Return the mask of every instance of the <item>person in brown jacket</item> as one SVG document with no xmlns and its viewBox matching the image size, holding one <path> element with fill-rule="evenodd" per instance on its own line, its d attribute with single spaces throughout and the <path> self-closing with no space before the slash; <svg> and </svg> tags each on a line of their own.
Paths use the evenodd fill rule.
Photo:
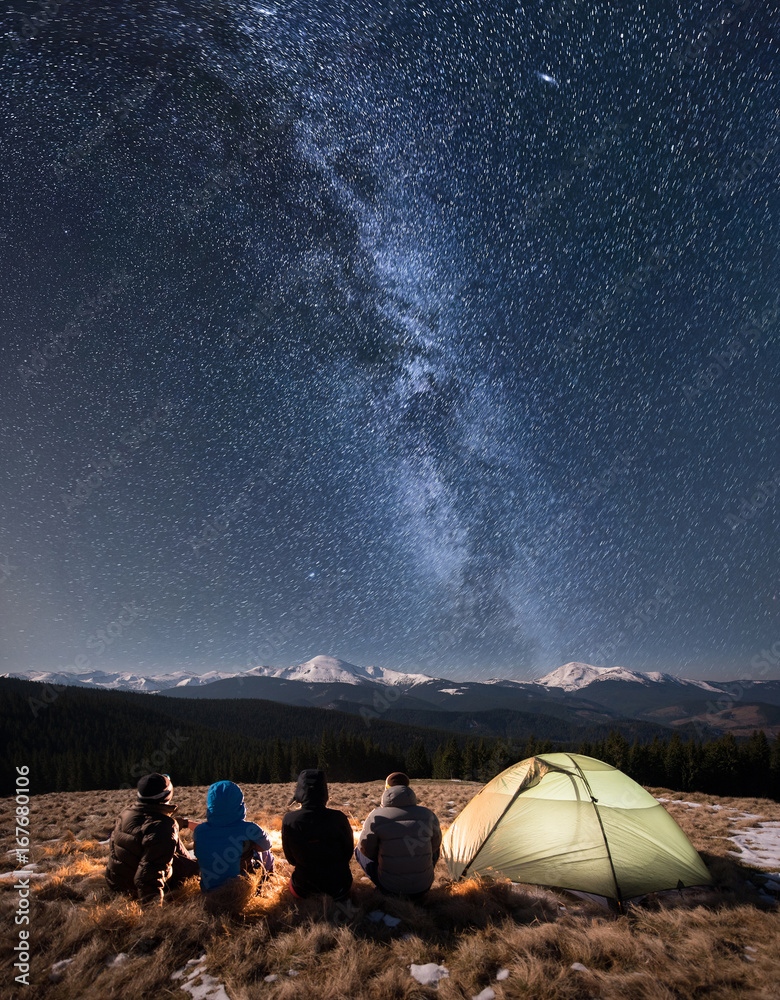
<svg viewBox="0 0 780 1000">
<path fill-rule="evenodd" d="M 177 887 L 186 879 L 199 874 L 198 862 L 192 858 L 179 836 L 179 823 L 174 816 L 177 807 L 170 804 L 173 793 L 173 786 L 169 775 L 154 773 L 140 779 L 137 786 L 137 802 L 123 810 L 117 819 L 109 844 L 109 856 L 105 877 L 110 888 L 137 898 L 144 903 L 162 903 L 164 890 Z M 186 827 L 190 821 L 182 819 L 181 826 Z"/>
<path fill-rule="evenodd" d="M 435 865 L 439 858 L 442 836 L 438 818 L 431 810 L 418 804 L 407 775 L 401 772 L 395 772 L 388 776 L 379 808 L 372 811 L 366 819 L 355 852 L 355 858 L 369 877 L 380 890 L 389 895 L 401 895 L 416 899 L 421 898 L 433 883 Z"/>
</svg>

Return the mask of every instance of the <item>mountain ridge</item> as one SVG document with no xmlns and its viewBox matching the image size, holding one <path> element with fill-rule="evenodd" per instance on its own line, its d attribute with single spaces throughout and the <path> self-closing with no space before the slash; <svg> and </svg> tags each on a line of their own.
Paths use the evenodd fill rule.
<svg viewBox="0 0 780 1000">
<path fill-rule="evenodd" d="M 570 661 L 540 678 L 525 681 L 508 678 L 490 678 L 484 681 L 454 681 L 421 673 L 410 673 L 377 666 L 362 667 L 331 655 L 319 654 L 306 661 L 286 667 L 259 665 L 240 671 L 213 670 L 201 674 L 183 670 L 154 675 L 139 675 L 126 671 L 105 671 L 97 669 L 80 672 L 30 670 L 2 673 L 0 677 L 37 681 L 43 683 L 83 686 L 93 688 L 155 692 L 191 687 L 204 688 L 215 682 L 265 677 L 311 684 L 370 684 L 407 689 L 421 685 L 446 683 L 449 687 L 441 690 L 448 693 L 456 693 L 474 683 L 531 690 L 535 687 L 572 693 L 604 681 L 620 681 L 645 685 L 668 684 L 698 688 L 706 692 L 722 694 L 725 688 L 738 682 L 712 682 L 678 677 L 669 673 L 636 671 L 622 666 L 600 667 L 577 661 Z M 768 682 L 756 680 L 751 684 L 762 684 Z"/>
</svg>

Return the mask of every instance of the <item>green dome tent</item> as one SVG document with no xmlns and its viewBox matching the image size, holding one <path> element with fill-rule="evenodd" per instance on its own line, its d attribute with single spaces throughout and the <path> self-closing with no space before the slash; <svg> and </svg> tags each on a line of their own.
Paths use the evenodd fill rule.
<svg viewBox="0 0 780 1000">
<path fill-rule="evenodd" d="M 453 880 L 479 874 L 506 877 L 513 881 L 572 889 L 622 901 L 653 891 L 712 883 L 711 875 L 681 829 L 652 795 L 617 769 L 601 761 L 580 754 L 552 753 L 529 758 L 495 776 L 467 805 L 446 832 L 441 850 Z"/>
</svg>

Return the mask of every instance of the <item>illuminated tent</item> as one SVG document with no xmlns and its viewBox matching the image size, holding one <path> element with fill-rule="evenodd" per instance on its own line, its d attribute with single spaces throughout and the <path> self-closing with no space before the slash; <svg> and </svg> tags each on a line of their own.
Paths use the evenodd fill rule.
<svg viewBox="0 0 780 1000">
<path fill-rule="evenodd" d="M 444 838 L 442 852 L 453 880 L 479 874 L 507 878 L 514 881 L 582 891 L 621 901 L 654 891 L 712 883 L 707 869 L 681 829 L 653 796 L 617 769 L 601 761 L 580 754 L 550 753 L 526 759 L 497 775 L 474 797 L 451 825 Z"/>
</svg>

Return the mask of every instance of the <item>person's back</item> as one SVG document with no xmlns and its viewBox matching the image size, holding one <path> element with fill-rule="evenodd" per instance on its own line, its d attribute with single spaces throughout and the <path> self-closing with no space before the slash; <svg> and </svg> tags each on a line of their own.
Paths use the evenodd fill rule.
<svg viewBox="0 0 780 1000">
<path fill-rule="evenodd" d="M 246 821 L 246 809 L 242 791 L 239 786 L 230 781 L 219 781 L 209 787 L 207 795 L 207 820 L 194 828 L 194 850 L 200 866 L 202 891 L 209 892 L 220 887 L 228 881 L 251 869 L 252 858 L 255 850 L 264 852 L 263 865 L 266 871 L 273 871 L 273 858 L 270 852 L 271 843 L 266 833 L 257 824 Z"/>
<path fill-rule="evenodd" d="M 350 865 L 354 844 L 353 832 L 347 816 L 338 810 L 326 808 L 328 790 L 324 774 L 321 770 L 309 769 L 301 772 L 292 801 L 301 802 L 301 809 L 286 812 L 282 825 L 282 844 L 285 857 L 294 867 L 290 885 L 293 894 L 302 897 L 315 893 L 325 893 L 338 899 L 347 895 L 352 883 Z"/>
<path fill-rule="evenodd" d="M 418 804 L 415 793 L 408 784 L 409 779 L 399 771 L 389 777 L 378 808 L 372 811 L 366 819 L 356 848 L 356 858 L 378 887 L 389 894 L 419 897 L 429 889 L 434 879 L 434 867 L 439 858 L 442 836 L 438 819 L 433 811 Z"/>
</svg>

